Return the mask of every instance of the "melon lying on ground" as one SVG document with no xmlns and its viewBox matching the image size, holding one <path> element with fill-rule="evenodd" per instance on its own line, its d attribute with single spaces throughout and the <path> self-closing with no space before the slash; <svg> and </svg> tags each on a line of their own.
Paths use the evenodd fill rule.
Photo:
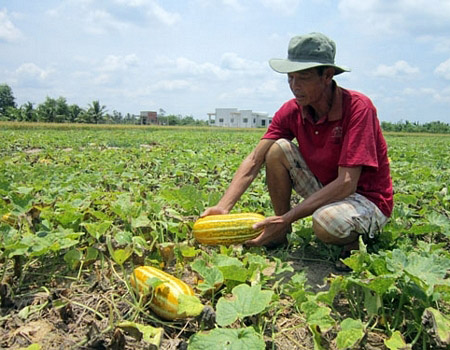
<svg viewBox="0 0 450 350">
<path fill-rule="evenodd" d="M 167 320 L 174 320 L 198 315 L 202 311 L 203 307 L 199 299 L 195 297 L 193 289 L 189 285 L 177 278 L 157 268 L 149 266 L 141 266 L 136 268 L 130 278 L 131 285 L 138 290 L 141 295 L 147 295 L 151 297 L 149 306 L 154 313 Z M 180 304 L 186 303 L 190 303 L 188 309 Z M 155 281 L 154 288 L 149 287 Z"/>
</svg>

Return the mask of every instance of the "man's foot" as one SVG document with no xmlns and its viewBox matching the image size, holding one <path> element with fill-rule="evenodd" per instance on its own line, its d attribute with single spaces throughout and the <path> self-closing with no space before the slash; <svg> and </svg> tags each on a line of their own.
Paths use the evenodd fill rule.
<svg viewBox="0 0 450 350">
<path fill-rule="evenodd" d="M 351 251 L 355 250 L 359 250 L 359 240 L 355 240 L 355 241 L 344 246 L 343 246 L 342 250 L 338 259 L 335 263 L 335 268 L 337 271 L 344 272 L 350 272 L 351 268 L 346 265 L 341 261 L 351 256 Z"/>
<path fill-rule="evenodd" d="M 335 263 L 335 269 L 340 272 L 350 272 L 351 270 L 351 268 L 345 264 L 342 260 L 347 258 L 350 257 L 351 253 L 351 251 L 349 250 L 342 250 L 338 259 Z"/>
</svg>

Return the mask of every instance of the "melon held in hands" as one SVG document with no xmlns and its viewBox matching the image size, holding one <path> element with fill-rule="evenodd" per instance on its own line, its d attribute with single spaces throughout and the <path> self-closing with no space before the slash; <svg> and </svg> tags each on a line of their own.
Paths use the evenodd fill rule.
<svg viewBox="0 0 450 350">
<path fill-rule="evenodd" d="M 263 215 L 255 213 L 234 213 L 236 214 L 211 215 L 198 219 L 193 226 L 193 234 L 195 238 L 199 243 L 209 245 L 226 245 L 243 243 L 260 235 L 264 228 L 262 228 L 255 230 L 252 226 L 256 223 L 266 219 Z"/>
</svg>

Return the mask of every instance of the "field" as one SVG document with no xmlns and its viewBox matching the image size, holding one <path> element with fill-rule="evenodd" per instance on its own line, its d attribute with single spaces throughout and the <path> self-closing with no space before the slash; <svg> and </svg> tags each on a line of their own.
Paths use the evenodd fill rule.
<svg viewBox="0 0 450 350">
<path fill-rule="evenodd" d="M 384 230 L 370 246 L 363 246 L 344 262 L 353 269 L 348 273 L 339 273 L 333 268 L 340 249 L 322 244 L 314 238 L 309 218 L 295 222 L 288 246 L 279 249 L 247 248 L 243 245 L 210 247 L 200 245 L 192 238 L 192 224 L 205 208 L 216 203 L 228 185 L 237 167 L 261 136 L 264 130 L 238 130 L 206 128 L 136 127 L 0 123 L 0 349 L 191 349 L 318 349 L 448 349 L 450 345 L 450 212 L 448 187 L 450 182 L 450 135 L 387 134 L 395 196 L 394 214 Z M 189 300 L 186 307 L 193 315 L 185 319 L 166 322 L 149 309 L 149 299 L 139 295 L 129 283 L 133 269 L 141 264 L 160 268 L 192 286 L 197 297 Z M 269 217 L 272 213 L 263 171 L 235 207 L 233 212 L 257 212 Z M 147 281 L 156 288 L 162 281 Z"/>
</svg>

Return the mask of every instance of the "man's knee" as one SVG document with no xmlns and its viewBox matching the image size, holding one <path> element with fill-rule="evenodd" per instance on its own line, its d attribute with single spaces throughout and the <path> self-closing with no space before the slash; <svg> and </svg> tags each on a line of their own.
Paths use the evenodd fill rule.
<svg viewBox="0 0 450 350">
<path fill-rule="evenodd" d="M 285 154 L 281 146 L 277 143 L 273 143 L 269 149 L 266 153 L 265 158 L 266 166 L 278 165 L 282 165 L 286 168 L 290 168 Z"/>
<path fill-rule="evenodd" d="M 283 152 L 281 148 L 277 143 L 273 143 L 270 147 L 266 153 L 265 158 L 266 162 L 269 162 L 275 160 L 279 160 L 279 157 L 282 152 L 283 154 Z"/>
<path fill-rule="evenodd" d="M 313 225 L 312 225 L 314 233 L 315 233 L 316 237 L 320 239 L 322 242 L 332 244 L 335 242 L 335 237 L 329 233 L 326 229 L 315 220 L 313 220 Z"/>
</svg>

